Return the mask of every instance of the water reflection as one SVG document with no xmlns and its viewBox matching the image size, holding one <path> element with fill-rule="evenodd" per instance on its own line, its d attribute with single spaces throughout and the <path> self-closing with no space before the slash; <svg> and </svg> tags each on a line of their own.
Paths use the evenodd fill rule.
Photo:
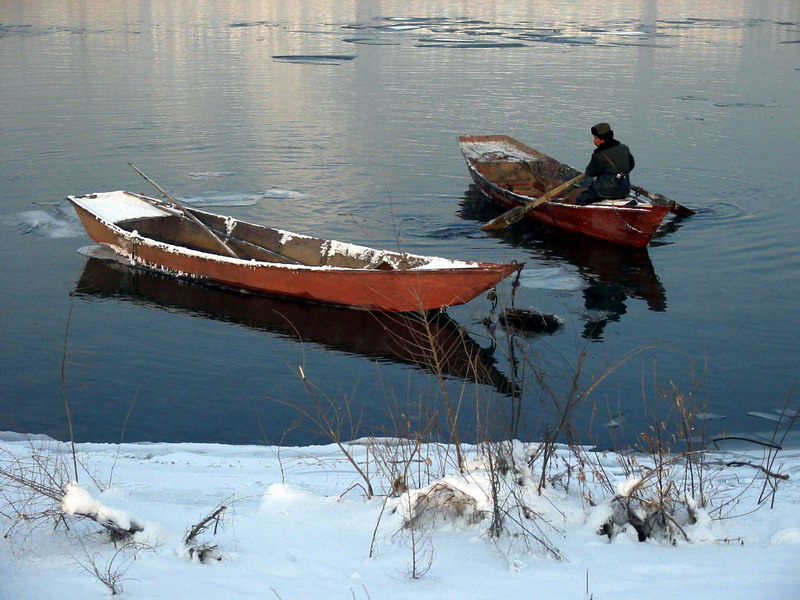
<svg viewBox="0 0 800 600">
<path fill-rule="evenodd" d="M 671 218 L 665 219 L 651 240 L 649 245 L 652 247 L 665 246 L 673 243 L 670 239 L 675 232 L 677 232 L 690 217 L 688 216 L 674 216 Z M 694 213 L 697 214 L 708 212 L 703 209 L 699 209 Z"/>
<path fill-rule="evenodd" d="M 565 262 L 576 267 L 580 276 L 587 284 L 582 290 L 586 312 L 586 321 L 582 334 L 585 339 L 600 340 L 608 323 L 619 322 L 627 310 L 626 301 L 630 298 L 645 301 L 650 311 L 665 312 L 667 308 L 666 290 L 658 277 L 646 249 L 628 248 L 605 243 L 533 223 L 526 223 L 524 228 L 514 227 L 489 233 L 505 241 L 514 247 L 528 250 L 537 257 Z M 492 203 L 487 201 L 473 184 L 462 197 L 458 214 L 462 219 L 486 222 L 497 216 L 501 211 Z M 674 227 L 681 226 L 673 221 Z"/>
<path fill-rule="evenodd" d="M 512 384 L 496 367 L 492 348 L 484 348 L 450 317 L 443 313 L 425 317 L 412 313 L 395 314 L 350 310 L 272 298 L 201 285 L 126 266 L 115 261 L 89 257 L 74 291 L 74 295 L 119 299 L 197 317 L 228 322 L 249 328 L 276 334 L 305 343 L 311 342 L 336 351 L 416 366 L 430 372 L 492 386 L 501 393 L 510 394 L 514 392 Z"/>
</svg>

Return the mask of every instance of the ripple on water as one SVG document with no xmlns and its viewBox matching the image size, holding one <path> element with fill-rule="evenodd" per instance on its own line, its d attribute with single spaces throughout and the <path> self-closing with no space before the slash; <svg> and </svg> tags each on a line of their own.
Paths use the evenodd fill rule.
<svg viewBox="0 0 800 600">
<path fill-rule="evenodd" d="M 706 223 L 737 223 L 748 219 L 751 215 L 741 206 L 730 202 L 720 201 L 714 201 L 706 206 L 697 208 L 696 211 L 698 215 L 701 215 Z"/>
<path fill-rule="evenodd" d="M 480 231 L 476 224 L 465 223 L 467 224 L 448 225 L 429 232 L 423 233 L 424 237 L 443 240 L 452 239 L 458 239 L 472 236 Z"/>
</svg>

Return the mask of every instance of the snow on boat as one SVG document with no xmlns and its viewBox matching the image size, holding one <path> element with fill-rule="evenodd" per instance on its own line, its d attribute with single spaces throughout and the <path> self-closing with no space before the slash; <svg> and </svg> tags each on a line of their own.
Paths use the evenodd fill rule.
<svg viewBox="0 0 800 600">
<path fill-rule="evenodd" d="M 130 261 L 133 265 L 179 276 L 265 294 L 331 305 L 370 310 L 399 312 L 432 310 L 468 302 L 523 267 L 520 263 L 502 264 L 455 260 L 381 250 L 288 232 L 188 208 L 185 213 L 166 201 L 124 191 L 116 191 L 80 196 L 68 196 L 90 238 Z"/>
<path fill-rule="evenodd" d="M 578 176 L 580 172 L 506 135 L 481 135 L 477 136 L 459 136 L 458 141 L 474 183 L 484 195 L 508 209 L 533 201 L 547 191 Z M 575 190 L 565 192 L 563 197 L 547 201 L 527 213 L 524 217 L 555 227 L 621 245 L 642 248 L 648 244 L 666 215 L 676 203 L 657 194 L 653 194 L 637 187 L 630 198 L 604 201 L 581 207 L 564 201 L 575 194 Z M 628 206 L 631 200 L 636 200 L 635 206 Z"/>
</svg>

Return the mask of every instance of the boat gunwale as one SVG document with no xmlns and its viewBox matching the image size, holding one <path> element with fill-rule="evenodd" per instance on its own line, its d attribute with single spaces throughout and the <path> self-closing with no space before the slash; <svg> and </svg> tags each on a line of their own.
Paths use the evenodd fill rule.
<svg viewBox="0 0 800 600">
<path fill-rule="evenodd" d="M 539 207 L 532 209 L 535 211 L 545 207 L 555 207 L 569 209 L 594 211 L 599 209 L 608 210 L 614 210 L 635 213 L 649 213 L 658 208 L 664 208 L 666 213 L 669 209 L 655 204 L 651 202 L 643 202 L 636 206 L 625 206 L 621 204 L 612 204 L 609 202 L 620 202 L 627 201 L 627 199 L 612 199 L 588 205 L 582 205 L 566 203 L 551 199 L 544 202 Z M 484 182 L 489 186 L 503 195 L 512 197 L 519 200 L 520 205 L 536 200 L 537 197 L 521 194 L 502 188 L 484 175 L 471 163 L 469 158 L 465 157 L 468 163 L 468 168 L 478 176 Z"/>
<path fill-rule="evenodd" d="M 271 230 L 281 235 L 287 235 L 297 239 L 304 239 L 346 246 L 358 251 L 369 251 L 374 253 L 399 259 L 420 259 L 429 263 L 406 269 L 396 268 L 389 269 L 345 267 L 325 265 L 316 265 L 294 264 L 233 257 L 208 251 L 198 250 L 155 239 L 121 227 L 120 223 L 131 219 L 110 222 L 80 200 L 102 194 L 97 193 L 83 196 L 66 196 L 69 201 L 80 206 L 102 224 L 119 236 L 166 252 L 252 268 L 277 268 L 289 270 L 319 272 L 335 272 L 385 275 L 389 274 L 458 273 L 474 270 L 497 270 L 502 271 L 512 265 L 519 268 L 520 263 L 495 263 L 464 260 L 384 250 L 336 240 L 315 237 L 275 228 L 271 228 L 258 224 L 193 208 L 192 212 L 217 218 L 223 218 L 230 224 L 242 223 L 247 225 Z M 161 205 L 161 209 L 170 207 L 157 199 L 121 190 L 123 193 L 136 197 L 144 204 L 151 205 L 144 198 L 154 200 Z M 435 261 L 442 261 L 455 266 L 428 266 Z M 175 217 L 167 209 L 160 218 Z M 111 194 L 116 192 L 105 192 Z"/>
</svg>

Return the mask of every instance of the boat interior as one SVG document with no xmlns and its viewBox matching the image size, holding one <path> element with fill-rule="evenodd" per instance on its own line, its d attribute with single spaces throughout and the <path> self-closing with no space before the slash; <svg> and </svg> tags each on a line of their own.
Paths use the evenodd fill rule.
<svg viewBox="0 0 800 600">
<path fill-rule="evenodd" d="M 129 219 L 117 222 L 118 226 L 129 232 L 136 232 L 143 237 L 197 251 L 231 257 L 229 249 L 240 259 L 274 263 L 321 267 L 326 266 L 343 268 L 389 270 L 404 270 L 421 266 L 428 262 L 425 258 L 361 247 L 305 236 L 293 235 L 277 230 L 199 211 L 191 212 L 205 227 L 171 209 L 170 214 Z"/>
<path fill-rule="evenodd" d="M 478 162 L 474 163 L 475 168 L 488 180 L 501 187 L 514 193 L 527 196 L 539 196 L 564 182 L 538 174 L 530 162 L 522 161 L 493 161 L 491 162 Z"/>
<path fill-rule="evenodd" d="M 517 141 L 507 136 L 461 136 L 460 140 L 462 151 L 472 166 L 486 179 L 506 190 L 525 196 L 539 196 L 579 174 L 577 170 Z M 564 200 L 578 194 L 576 189 L 574 193 L 564 194 Z M 563 200 L 558 198 L 553 201 Z"/>
</svg>

